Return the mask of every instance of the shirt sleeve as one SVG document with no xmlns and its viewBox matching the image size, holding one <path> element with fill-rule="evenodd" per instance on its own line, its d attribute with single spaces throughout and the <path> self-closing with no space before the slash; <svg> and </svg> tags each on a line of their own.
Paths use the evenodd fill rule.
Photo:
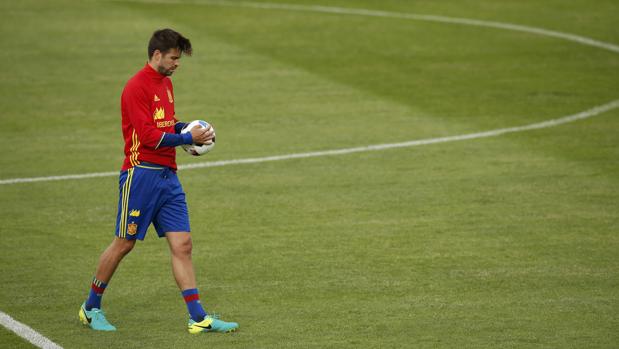
<svg viewBox="0 0 619 349">
<path fill-rule="evenodd" d="M 180 134 L 182 130 L 188 123 L 185 123 L 178 121 L 177 122 L 174 126 L 175 128 L 175 132 L 176 134 Z"/>
<path fill-rule="evenodd" d="M 184 144 L 192 144 L 193 140 L 191 134 L 191 133 L 180 134 L 164 133 L 160 143 L 157 147 L 175 147 Z"/>
<path fill-rule="evenodd" d="M 139 142 L 144 146 L 149 148 L 156 149 L 162 140 L 164 132 L 157 129 L 152 123 L 152 115 L 150 115 L 150 100 L 143 89 L 138 86 L 128 86 L 123 93 L 122 98 L 122 103 L 125 108 L 129 119 L 136 132 Z"/>
</svg>

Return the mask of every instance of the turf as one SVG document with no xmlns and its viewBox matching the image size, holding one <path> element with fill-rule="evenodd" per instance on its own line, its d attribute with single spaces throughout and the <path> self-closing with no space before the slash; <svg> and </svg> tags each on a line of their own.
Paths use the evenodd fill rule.
<svg viewBox="0 0 619 349">
<path fill-rule="evenodd" d="M 619 109 L 589 119 L 546 129 L 482 139 L 357 154 L 182 171 L 178 172 L 188 196 L 199 285 L 207 309 L 241 324 L 240 332 L 229 335 L 190 336 L 184 329 L 187 312 L 171 275 L 167 245 L 152 232 L 123 262 L 105 294 L 103 305 L 117 333 L 95 333 L 79 325 L 77 314 L 100 253 L 112 239 L 116 211 L 117 177 L 0 186 L 0 309 L 66 348 L 107 347 L 194 348 L 382 348 L 616 348 L 619 344 L 619 161 Z M 217 126 L 218 144 L 213 153 L 198 159 L 179 152 L 178 161 L 184 164 L 342 148 L 446 136 L 527 124 L 577 113 L 619 98 L 619 54 L 571 42 L 524 33 L 408 20 L 207 5 L 199 0 L 164 4 L 133 1 L 42 1 L 1 2 L 4 73 L 1 82 L 0 179 L 114 171 L 123 160 L 119 124 L 119 95 L 126 80 L 145 63 L 146 42 L 154 28 L 171 26 L 191 38 L 196 54 L 184 58 L 174 80 L 178 118 L 185 120 L 204 118 Z M 619 43 L 619 7 L 615 1 L 535 1 L 292 1 L 288 2 L 451 16 L 515 23 L 582 35 L 615 44 Z M 6 347 L 29 347 L 26 342 L 2 328 L 0 342 Z"/>
</svg>

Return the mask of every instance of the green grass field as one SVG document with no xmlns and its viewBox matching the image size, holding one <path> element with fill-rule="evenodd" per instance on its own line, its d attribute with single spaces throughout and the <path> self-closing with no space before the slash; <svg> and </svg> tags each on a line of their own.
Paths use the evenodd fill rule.
<svg viewBox="0 0 619 349">
<path fill-rule="evenodd" d="M 114 333 L 94 333 L 78 323 L 77 310 L 86 296 L 99 255 L 112 239 L 117 208 L 117 177 L 0 185 L 0 309 L 66 348 L 619 348 L 619 108 L 591 118 L 555 127 L 488 138 L 354 154 L 179 171 L 188 198 L 199 288 L 206 308 L 241 324 L 240 332 L 229 335 L 190 336 L 186 331 L 186 308 L 171 274 L 167 244 L 152 231 L 120 265 L 102 300 L 109 320 L 120 329 Z M 179 150 L 178 163 L 185 164 L 336 149 L 448 136 L 530 124 L 581 112 L 619 99 L 619 53 L 541 35 L 497 29 L 403 19 L 215 5 L 200 0 L 175 2 L 26 0 L 0 3 L 3 71 L 1 76 L 0 179 L 117 171 L 123 159 L 119 103 L 124 82 L 145 64 L 147 39 L 156 28 L 174 27 L 192 40 L 195 56 L 185 58 L 174 78 L 177 117 L 182 120 L 205 119 L 217 126 L 217 148 L 210 155 L 196 159 Z M 619 3 L 615 0 L 532 1 L 502 0 L 382 1 L 360 0 L 284 0 L 288 3 L 448 16 L 518 24 L 584 36 L 619 45 Z M 0 348 L 29 348 L 30 344 L 0 326 Z"/>
</svg>

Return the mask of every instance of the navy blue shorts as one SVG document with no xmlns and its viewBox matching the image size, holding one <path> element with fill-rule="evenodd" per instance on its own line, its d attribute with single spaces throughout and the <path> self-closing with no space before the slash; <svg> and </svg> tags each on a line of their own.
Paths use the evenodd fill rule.
<svg viewBox="0 0 619 349">
<path fill-rule="evenodd" d="M 190 232 L 190 227 L 185 195 L 175 172 L 167 167 L 148 163 L 142 163 L 120 173 L 119 188 L 120 193 L 115 236 L 129 240 L 139 239 L 143 240 L 149 227 L 152 222 L 159 237 L 164 237 L 166 232 Z"/>
</svg>

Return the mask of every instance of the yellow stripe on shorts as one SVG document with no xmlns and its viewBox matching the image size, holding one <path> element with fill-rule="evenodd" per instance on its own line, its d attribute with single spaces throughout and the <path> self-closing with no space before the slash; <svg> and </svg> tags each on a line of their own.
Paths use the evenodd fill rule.
<svg viewBox="0 0 619 349">
<path fill-rule="evenodd" d="M 128 205 L 130 193 L 131 184 L 134 171 L 134 168 L 130 168 L 128 171 L 128 175 L 126 180 L 123 186 L 122 196 L 120 228 L 119 233 L 119 238 L 125 238 L 126 236 L 127 225 Z"/>
</svg>

